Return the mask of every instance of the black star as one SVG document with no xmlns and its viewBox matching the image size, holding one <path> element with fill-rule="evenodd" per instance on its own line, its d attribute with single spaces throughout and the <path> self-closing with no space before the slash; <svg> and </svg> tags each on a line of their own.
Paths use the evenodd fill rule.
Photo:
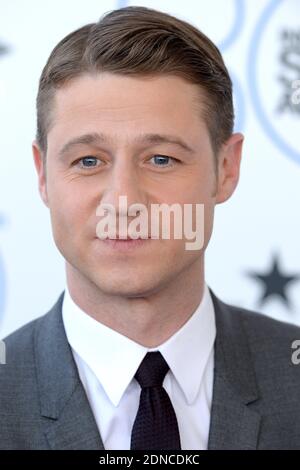
<svg viewBox="0 0 300 470">
<path fill-rule="evenodd" d="M 280 269 L 278 255 L 273 255 L 272 264 L 270 271 L 265 274 L 261 274 L 253 272 L 246 273 L 251 277 L 263 283 L 264 291 L 259 301 L 260 305 L 261 305 L 265 302 L 267 298 L 274 296 L 278 296 L 286 305 L 288 307 L 290 306 L 290 302 L 287 296 L 286 290 L 288 284 L 292 282 L 300 279 L 300 274 L 284 275 Z"/>
</svg>

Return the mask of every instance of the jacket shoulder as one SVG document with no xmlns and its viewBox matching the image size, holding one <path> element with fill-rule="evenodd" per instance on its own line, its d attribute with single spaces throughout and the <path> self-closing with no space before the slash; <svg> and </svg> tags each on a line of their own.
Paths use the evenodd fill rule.
<svg viewBox="0 0 300 470">
<path fill-rule="evenodd" d="M 5 344 L 6 348 L 6 358 L 7 366 L 14 361 L 14 366 L 17 365 L 18 361 L 25 357 L 24 355 L 28 356 L 32 352 L 34 335 L 36 330 L 42 319 L 45 315 L 43 315 L 27 323 L 8 335 L 3 340 Z"/>
<path fill-rule="evenodd" d="M 0 364 L 0 388 L 1 392 L 0 403 L 0 415 L 3 409 L 9 410 L 12 405 L 22 401 L 22 397 L 30 396 L 36 388 L 35 353 L 34 354 L 35 342 L 35 333 L 44 315 L 21 327 L 3 339 L 5 347 L 5 364 Z"/>
<path fill-rule="evenodd" d="M 237 318 L 237 322 L 232 323 L 241 325 L 241 330 L 246 341 L 252 358 L 258 383 L 260 389 L 266 391 L 268 396 L 272 397 L 271 401 L 278 404 L 286 395 L 287 387 L 291 391 L 288 400 L 290 406 L 295 406 L 295 409 L 299 409 L 298 396 L 298 392 L 300 385 L 300 328 L 298 325 L 278 320 L 259 312 L 223 303 L 226 307 L 229 316 Z"/>
<path fill-rule="evenodd" d="M 44 321 L 55 313 L 50 311 L 36 319 L 31 321 L 4 338 L 6 362 L 0 365 L 0 420 L 1 424 L 0 429 L 0 449 L 25 449 L 36 448 L 41 449 L 48 448 L 44 435 L 40 427 L 41 423 L 40 396 L 39 387 L 37 379 L 37 369 L 35 347 L 37 333 L 45 327 Z"/>
<path fill-rule="evenodd" d="M 53 322 L 51 321 L 61 310 L 62 301 L 64 293 L 63 291 L 56 302 L 47 312 L 22 326 L 3 339 L 6 350 L 6 362 L 5 366 L 6 372 L 12 367 L 14 370 L 28 366 L 34 362 L 35 337 L 39 334 L 38 333 L 44 329 L 48 330 L 51 326 Z"/>
<path fill-rule="evenodd" d="M 251 334 L 255 333 L 255 336 L 258 338 L 262 336 L 265 337 L 266 333 L 269 338 L 273 338 L 277 340 L 278 338 L 289 337 L 289 338 L 294 336 L 300 338 L 300 326 L 290 322 L 286 321 L 278 320 L 265 314 L 259 312 L 254 310 L 247 309 L 232 305 L 226 304 L 231 310 L 233 314 L 240 316 L 244 325 L 245 329 Z"/>
</svg>

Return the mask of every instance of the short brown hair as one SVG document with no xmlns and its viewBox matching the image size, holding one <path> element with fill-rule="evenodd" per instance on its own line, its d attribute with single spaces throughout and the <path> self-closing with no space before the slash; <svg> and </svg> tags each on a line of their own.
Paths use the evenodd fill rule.
<svg viewBox="0 0 300 470">
<path fill-rule="evenodd" d="M 198 84 L 204 95 L 203 117 L 207 125 L 213 150 L 216 154 L 220 147 L 229 137 L 233 130 L 234 116 L 232 94 L 232 83 L 220 52 L 210 39 L 192 25 L 166 13 L 140 6 L 130 6 L 108 12 L 96 23 L 88 24 L 69 34 L 59 42 L 53 50 L 41 74 L 37 98 L 37 130 L 36 139 L 43 153 L 47 153 L 47 137 L 52 121 L 51 113 L 55 91 L 73 79 L 87 73 L 109 72 L 127 75 L 138 75 L 171 74 L 179 76 L 194 84 Z"/>
</svg>

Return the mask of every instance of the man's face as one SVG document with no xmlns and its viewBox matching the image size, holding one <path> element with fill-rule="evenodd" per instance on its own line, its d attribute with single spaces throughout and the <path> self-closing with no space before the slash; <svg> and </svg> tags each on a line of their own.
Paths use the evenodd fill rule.
<svg viewBox="0 0 300 470">
<path fill-rule="evenodd" d="M 55 96 L 53 124 L 48 134 L 47 166 L 46 177 L 39 150 L 35 143 L 33 147 L 42 198 L 50 210 L 55 243 L 67 262 L 69 268 L 107 294 L 135 297 L 157 292 L 180 275 L 187 279 L 203 259 L 203 254 L 212 232 L 214 205 L 227 199 L 233 191 L 238 179 L 239 158 L 237 152 L 231 157 L 230 182 L 226 178 L 226 171 L 221 155 L 218 181 L 215 170 L 215 160 L 207 128 L 201 116 L 201 98 L 198 87 L 174 76 L 134 77 L 103 73 L 96 75 L 86 75 L 76 79 L 57 91 Z M 99 239 L 96 234 L 96 226 L 100 219 L 96 212 L 100 203 L 113 204 L 118 215 L 119 196 L 127 196 L 127 205 L 142 203 L 150 210 L 152 204 L 193 204 L 204 204 L 204 246 L 199 250 L 185 250 L 186 239 L 149 239 L 137 246 L 126 250 L 117 248 Z M 82 135 L 97 133 L 106 138 L 96 143 L 83 143 L 72 146 L 65 152 L 60 152 L 67 142 Z M 150 133 L 182 140 L 191 150 L 186 149 L 175 143 L 165 142 L 161 139 L 145 139 Z M 134 218 L 128 216 L 128 224 Z"/>
</svg>

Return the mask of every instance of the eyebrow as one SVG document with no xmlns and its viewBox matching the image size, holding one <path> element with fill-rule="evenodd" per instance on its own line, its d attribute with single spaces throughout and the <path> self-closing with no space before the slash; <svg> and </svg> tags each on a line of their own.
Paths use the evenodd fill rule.
<svg viewBox="0 0 300 470">
<path fill-rule="evenodd" d="M 164 134 L 152 133 L 142 134 L 138 136 L 134 139 L 136 143 L 145 144 L 156 144 L 167 143 L 175 145 L 181 147 L 182 149 L 191 153 L 195 153 L 195 150 L 188 145 L 184 140 L 176 136 Z M 79 145 L 92 145 L 99 146 L 112 140 L 102 133 L 87 133 L 74 138 L 65 143 L 58 153 L 59 157 L 61 158 L 69 151 L 73 148 Z"/>
</svg>

